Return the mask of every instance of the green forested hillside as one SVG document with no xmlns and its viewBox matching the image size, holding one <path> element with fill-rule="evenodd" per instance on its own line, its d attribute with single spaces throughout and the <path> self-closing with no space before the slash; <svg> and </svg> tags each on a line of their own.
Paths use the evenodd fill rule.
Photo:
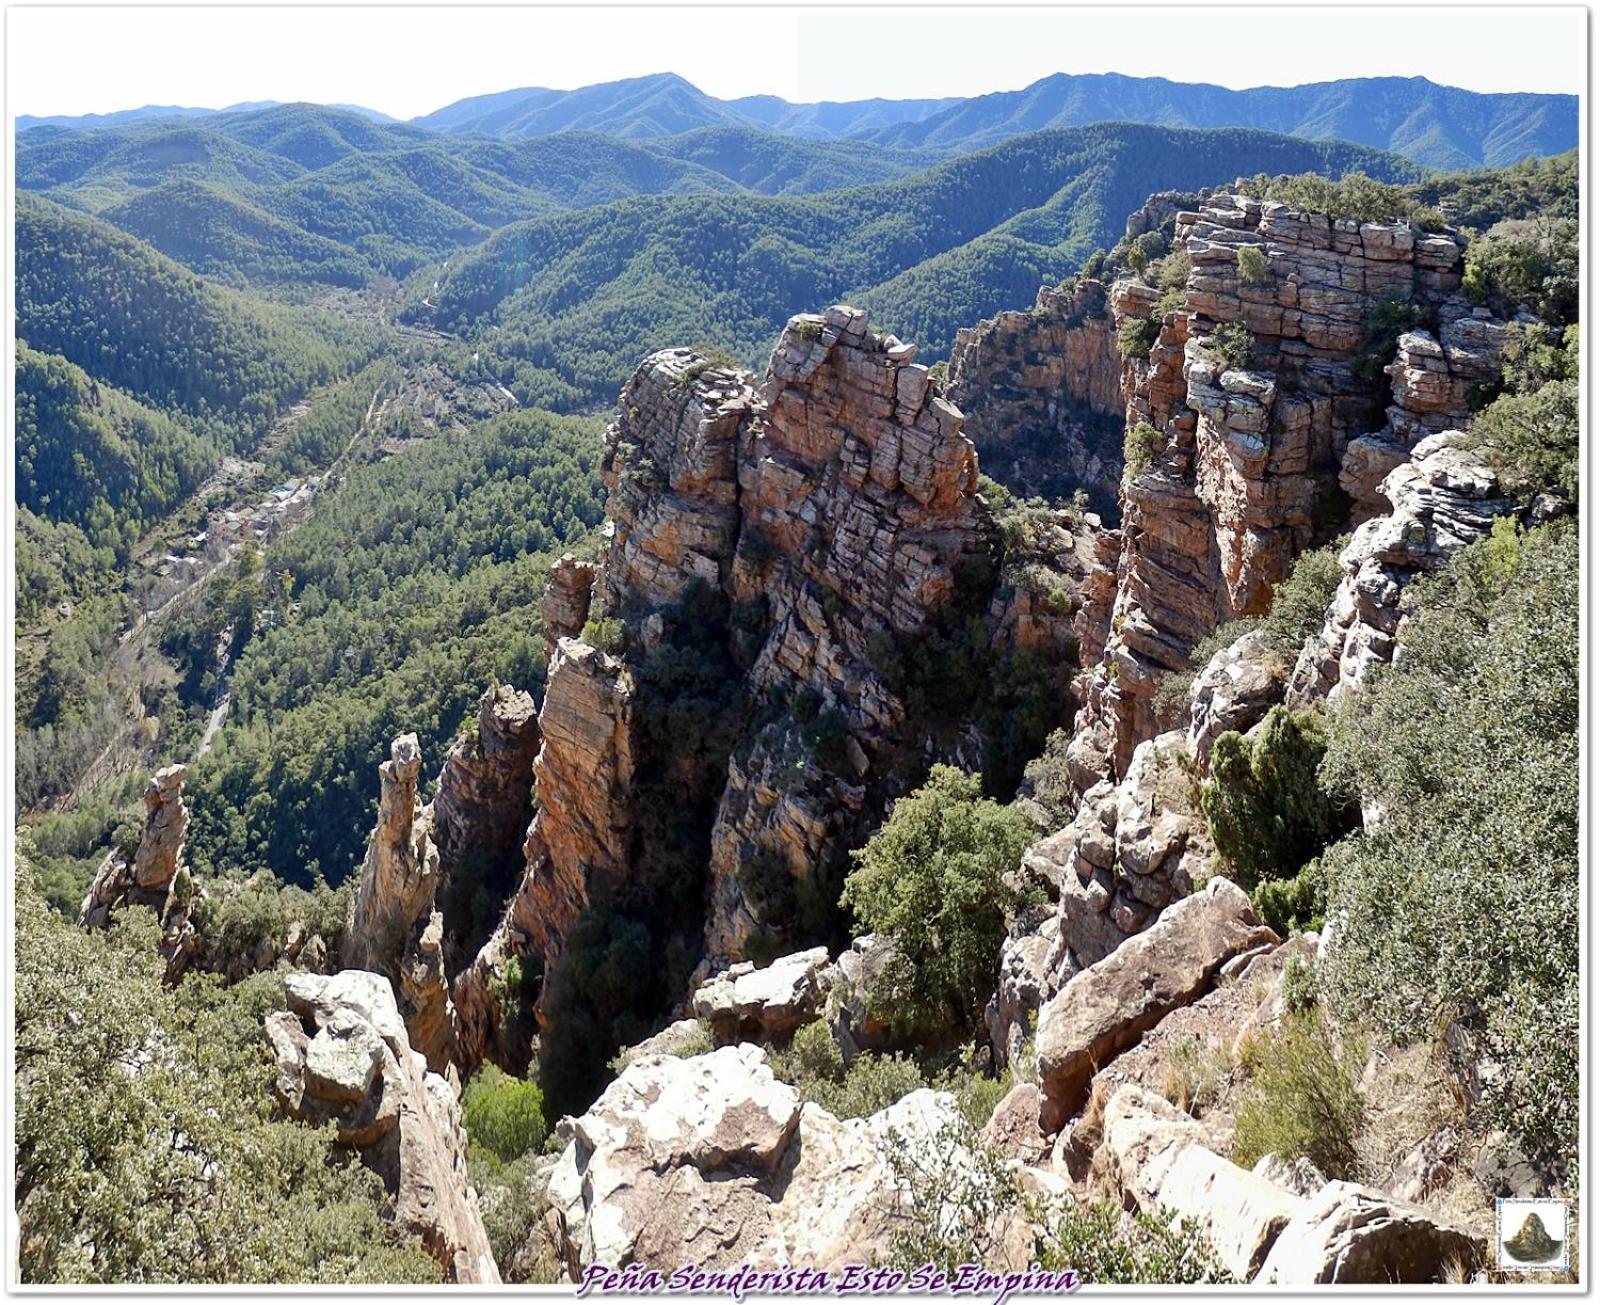
<svg viewBox="0 0 1600 1305">
<path fill-rule="evenodd" d="M 1246 131 L 1198 132 L 1114 124 L 1035 134 L 900 180 L 808 197 L 643 198 L 600 209 L 543 218 L 505 229 L 465 258 L 454 260 L 419 316 L 447 329 L 484 332 L 484 344 L 514 389 L 531 402 L 607 401 L 643 352 L 684 340 L 710 340 L 754 364 L 789 314 L 847 298 L 872 310 L 878 322 L 942 357 L 956 330 L 994 312 L 1031 303 L 1038 286 L 1073 272 L 1094 249 L 1115 243 L 1127 214 L 1155 189 L 1189 189 L 1257 171 L 1365 171 L 1390 179 L 1407 179 L 1411 169 L 1391 155 Z"/>
<path fill-rule="evenodd" d="M 248 449 L 262 436 L 275 416 L 307 389 L 329 380 L 370 354 L 376 343 L 371 332 L 333 316 L 272 305 L 217 287 L 111 225 L 26 199 L 17 209 L 17 334 L 39 351 L 60 354 L 96 379 L 105 381 L 148 405 L 172 412 L 225 448 Z"/>
<path fill-rule="evenodd" d="M 298 282 L 355 287 L 369 282 L 375 269 L 351 248 L 259 208 L 243 198 L 201 181 L 177 180 L 137 194 L 99 214 L 107 222 L 143 240 L 172 259 L 205 276 L 236 286 Z"/>
<path fill-rule="evenodd" d="M 80 527 L 92 546 L 123 557 L 148 520 L 165 512 L 195 487 L 216 459 L 216 448 L 167 416 L 142 405 L 108 385 L 102 385 L 59 355 L 45 355 L 21 344 L 16 357 L 16 458 L 18 503 L 44 517 Z"/>
<path fill-rule="evenodd" d="M 234 714 L 218 745 L 192 773 L 190 859 L 201 869 L 240 875 L 265 866 L 290 882 L 309 884 L 318 873 L 337 883 L 359 859 L 377 800 L 376 766 L 397 733 L 416 730 L 431 774 L 484 688 L 492 679 L 532 688 L 543 678 L 539 602 L 549 561 L 590 534 L 601 518 L 598 422 L 518 411 L 464 433 L 414 445 L 389 460 L 358 468 L 303 528 L 267 551 L 263 575 L 276 584 L 288 572 L 295 614 L 246 646 L 233 677 Z M 166 642 L 184 666 L 189 657 L 203 658 L 241 599 L 219 588 L 212 601 L 176 629 Z"/>
</svg>

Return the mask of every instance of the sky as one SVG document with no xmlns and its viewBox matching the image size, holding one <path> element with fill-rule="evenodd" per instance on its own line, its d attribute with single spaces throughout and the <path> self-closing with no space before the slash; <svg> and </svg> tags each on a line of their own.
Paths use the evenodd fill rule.
<svg viewBox="0 0 1600 1305">
<path fill-rule="evenodd" d="M 16 116 L 105 112 L 151 104 L 215 107 L 257 99 L 359 104 L 405 119 L 469 96 L 524 86 L 565 88 L 670 70 L 722 99 L 764 92 L 798 100 L 964 96 L 1018 88 L 1053 72 L 1115 72 L 1231 86 L 1288 85 L 1350 76 L 1411 75 L 1479 91 L 1579 92 L 1586 80 L 1587 14 L 1581 7 L 1432 8 L 1378 5 L 1362 9 L 1278 4 L 1262 7 L 918 8 L 815 3 L 804 6 L 610 6 L 525 7 L 17 5 L 6 10 L 7 112 Z"/>
</svg>

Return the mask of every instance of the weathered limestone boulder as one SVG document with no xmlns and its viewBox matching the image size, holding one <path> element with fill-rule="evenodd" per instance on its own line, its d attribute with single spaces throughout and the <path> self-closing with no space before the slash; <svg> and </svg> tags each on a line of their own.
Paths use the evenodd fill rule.
<svg viewBox="0 0 1600 1305">
<path fill-rule="evenodd" d="M 433 814 L 417 800 L 422 755 L 415 733 L 394 739 L 389 760 L 379 765 L 380 789 L 378 820 L 371 836 L 341 956 L 346 969 L 377 971 L 397 981 L 412 1046 L 424 1054 L 430 1068 L 441 1073 L 451 1062 L 455 1044 L 454 1024 L 442 951 L 443 919 L 433 903 L 441 881 L 439 852 L 433 841 Z"/>
<path fill-rule="evenodd" d="M 1444 1281 L 1448 1273 L 1482 1264 L 1486 1253 L 1483 1239 L 1437 1218 L 1430 1212 L 1352 1183 L 1332 1181 L 1304 1203 L 1304 1209 L 1282 1230 L 1254 1281 L 1284 1286 L 1329 1283 L 1423 1283 Z"/>
<path fill-rule="evenodd" d="M 1060 288 L 1042 287 L 1032 311 L 1007 312 L 958 332 L 950 357 L 946 397 L 965 414 L 967 432 L 986 471 L 1021 492 L 1061 491 L 1066 485 L 1083 486 L 1105 509 L 1114 506 L 1122 465 L 1121 359 L 1104 286 L 1099 281 L 1085 280 Z"/>
<path fill-rule="evenodd" d="M 1211 748 L 1222 734 L 1229 731 L 1246 732 L 1283 698 L 1286 681 L 1291 668 L 1273 648 L 1264 632 L 1255 629 L 1215 654 L 1198 676 L 1192 686 L 1188 733 L 1189 744 L 1203 772 L 1208 771 Z"/>
<path fill-rule="evenodd" d="M 1024 1082 L 1015 1085 L 997 1105 L 980 1133 L 980 1141 L 1006 1158 L 1028 1165 L 1041 1164 L 1051 1151 L 1050 1141 L 1040 1132 L 1039 1119 L 1043 1096 L 1036 1084 Z"/>
<path fill-rule="evenodd" d="M 1015 1054 L 1033 1024 L 1033 1015 L 1077 973 L 1111 955 L 1126 939 L 1141 932 L 1170 903 L 1186 895 L 1205 868 L 1211 851 L 1203 814 L 1194 808 L 1191 784 L 1185 772 L 1187 745 L 1182 731 L 1171 731 L 1138 746 L 1125 778 L 1117 784 L 1102 780 L 1088 790 L 1072 823 L 1029 848 L 1023 859 L 1023 873 L 1056 900 L 1055 913 L 1036 923 L 1028 922 L 1003 946 L 999 982 L 988 1020 L 992 1048 L 1002 1064 Z"/>
<path fill-rule="evenodd" d="M 567 1124 L 569 1141 L 549 1185 L 560 1252 L 573 1279 L 590 1263 L 668 1270 L 692 1262 L 704 1268 L 801 1264 L 836 1270 L 845 1263 L 882 1263 L 897 1223 L 907 1214 L 889 1157 L 890 1139 L 918 1154 L 962 1160 L 945 1142 L 958 1114 L 953 1096 L 922 1089 L 868 1119 L 840 1121 L 775 1080 L 760 1048 L 748 1044 L 689 1059 L 645 1058 L 633 1062 L 584 1116 Z"/>
<path fill-rule="evenodd" d="M 552 566 L 541 602 L 541 617 L 546 640 L 546 662 L 552 658 L 560 638 L 579 638 L 589 617 L 593 587 L 599 570 L 595 563 L 578 560 L 572 553 L 566 553 Z"/>
<path fill-rule="evenodd" d="M 1336 482 L 1347 447 L 1371 430 L 1375 394 L 1356 370 L 1364 323 L 1377 304 L 1400 298 L 1431 314 L 1459 287 L 1462 242 L 1452 234 L 1425 233 L 1407 222 L 1361 223 L 1302 212 L 1226 191 L 1177 216 L 1173 245 L 1191 259 L 1182 310 L 1167 315 L 1148 357 L 1128 359 L 1122 376 L 1128 423 L 1149 422 L 1157 436 L 1149 466 L 1122 486 L 1123 544 L 1110 634 L 1099 662 L 1082 676 L 1073 752 L 1082 785 L 1125 774 L 1135 746 L 1158 730 L 1151 702 L 1162 674 L 1183 669 L 1191 647 L 1222 623 L 1266 609 L 1272 588 L 1321 528 L 1318 512 Z M 1159 292 L 1135 282 L 1118 282 L 1109 296 L 1118 325 L 1151 312 Z M 1266 256 L 1266 277 L 1247 282 L 1238 269 L 1239 250 L 1248 245 Z M 1248 331 L 1249 357 L 1223 356 L 1223 327 Z"/>
<path fill-rule="evenodd" d="M 507 1034 L 490 981 L 513 956 L 538 956 L 547 968 L 560 956 L 564 938 L 590 903 L 592 891 L 621 883 L 629 873 L 636 743 L 636 690 L 631 675 L 618 659 L 576 640 L 561 639 L 551 663 L 539 723 L 542 742 L 532 769 L 538 811 L 526 833 L 523 875 L 496 930 L 454 984 L 460 1063 L 470 1068 L 492 1052 L 500 1063 L 526 1064 L 527 1048 L 505 1046 Z"/>
<path fill-rule="evenodd" d="M 1489 535 L 1496 517 L 1515 511 L 1516 503 L 1503 495 L 1493 472 L 1481 455 L 1465 447 L 1466 436 L 1455 430 L 1427 436 L 1383 482 L 1382 491 L 1392 510 L 1359 526 L 1339 558 L 1345 573 L 1320 631 L 1301 651 L 1288 685 L 1287 702 L 1301 707 L 1322 698 L 1335 699 L 1359 686 L 1371 665 L 1391 661 L 1401 634 L 1405 588 L 1415 576 L 1437 570 L 1458 550 Z"/>
<path fill-rule="evenodd" d="M 739 962 L 701 985 L 694 995 L 691 1006 L 696 1017 L 709 1023 L 718 1042 L 768 1042 L 783 1038 L 819 1015 L 823 996 L 822 977 L 830 964 L 826 947 L 819 947 L 777 959 L 760 969 L 750 962 Z"/>
<path fill-rule="evenodd" d="M 425 1057 L 411 1047 L 388 977 L 350 969 L 331 976 L 294 973 L 284 979 L 289 1010 L 269 1013 L 265 1026 L 277 1063 L 276 1093 L 290 1116 L 314 1124 L 334 1123 L 339 1143 L 356 1149 L 365 1165 L 379 1175 L 393 1200 L 393 1216 L 403 1229 L 417 1236 L 455 1283 L 498 1283 L 500 1278 L 466 1168 L 467 1141 L 455 1091 L 445 1079 L 427 1069 Z"/>
<path fill-rule="evenodd" d="M 445 958 L 452 977 L 474 956 L 486 938 L 473 928 L 473 898 L 483 891 L 503 902 L 520 880 L 523 844 L 532 815 L 533 763 L 541 742 L 537 714 L 531 694 L 506 686 L 495 686 L 481 696 L 475 730 L 469 729 L 453 743 L 440 773 L 438 791 L 428 810 L 432 838 L 438 852 L 441 882 L 435 895 L 444 917 Z"/>
<path fill-rule="evenodd" d="M 1202 1143 L 1199 1126 L 1183 1112 L 1153 1092 L 1131 1085 L 1122 1088 L 1106 1106 L 1103 1146 L 1123 1192 L 1132 1197 L 1146 1214 L 1191 1220 L 1214 1249 L 1222 1266 L 1240 1280 L 1249 1280 L 1259 1270 L 1282 1231 L 1304 1209 L 1301 1198 L 1219 1156 Z"/>
<path fill-rule="evenodd" d="M 1220 877 L 1163 912 L 1155 923 L 1067 982 L 1040 1012 L 1037 1039 L 1043 1106 L 1040 1122 L 1046 1133 L 1055 1134 L 1084 1103 L 1093 1074 L 1174 1009 L 1189 1004 L 1209 990 L 1224 963 L 1241 952 L 1278 939 L 1256 916 L 1247 895 L 1230 881 Z"/>
<path fill-rule="evenodd" d="M 907 961 L 889 936 L 868 934 L 855 939 L 819 981 L 827 993 L 825 1013 L 846 1060 L 861 1052 L 884 1049 L 892 1039 L 897 987 L 905 978 Z"/>
<path fill-rule="evenodd" d="M 113 849 L 98 869 L 80 909 L 79 925 L 99 928 L 109 923 L 114 913 L 132 904 L 155 909 L 163 927 L 159 951 L 166 963 L 166 982 L 176 982 L 202 946 L 192 920 L 194 907 L 204 896 L 189 873 L 183 857 L 188 815 L 183 795 L 187 767 L 176 763 L 155 772 L 147 784 L 144 797 L 146 814 L 140 841 L 130 861 Z"/>
</svg>

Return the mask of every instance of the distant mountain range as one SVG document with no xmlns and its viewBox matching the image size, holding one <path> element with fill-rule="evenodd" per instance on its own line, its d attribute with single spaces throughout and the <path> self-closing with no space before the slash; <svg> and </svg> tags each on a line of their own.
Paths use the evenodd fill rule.
<svg viewBox="0 0 1600 1305">
<path fill-rule="evenodd" d="M 1030 131 L 1111 121 L 1189 128 L 1247 127 L 1314 140 L 1341 140 L 1391 151 L 1438 170 L 1507 165 L 1523 158 L 1559 154 L 1578 145 L 1578 103 L 1573 94 L 1481 93 L 1437 84 L 1425 78 L 1355 78 L 1290 87 L 1261 87 L 1244 90 L 1114 74 L 1055 74 L 1022 89 L 968 98 L 792 103 L 772 95 L 723 100 L 706 94 L 677 74 L 664 73 L 567 90 L 527 88 L 471 97 L 412 120 L 411 126 L 433 132 L 514 140 L 585 130 L 632 141 L 654 140 L 706 127 L 750 128 L 810 140 L 847 140 L 954 155 L 986 147 Z M 269 105 L 242 105 L 219 111 L 151 106 L 116 114 L 17 119 L 18 133 L 225 114 Z M 395 120 L 356 106 L 332 106 L 387 124 Z"/>
</svg>

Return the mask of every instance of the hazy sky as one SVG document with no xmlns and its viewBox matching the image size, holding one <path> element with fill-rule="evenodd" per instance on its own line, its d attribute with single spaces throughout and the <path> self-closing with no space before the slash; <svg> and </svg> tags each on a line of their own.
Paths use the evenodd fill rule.
<svg viewBox="0 0 1600 1305">
<path fill-rule="evenodd" d="M 1052 72 L 1118 72 L 1244 87 L 1377 75 L 1419 76 L 1476 90 L 1581 91 L 1586 76 L 1587 14 L 1581 7 L 1429 8 L 1381 5 L 1343 9 L 1277 4 L 1266 7 L 956 8 L 896 12 L 884 6 L 804 6 L 485 7 L 19 6 L 7 10 L 7 109 L 12 115 L 101 112 L 153 103 L 211 107 L 264 99 L 359 103 L 399 117 L 416 116 L 466 96 L 523 86 L 571 87 L 660 71 L 675 71 L 717 97 L 772 93 L 794 100 L 970 95 L 1022 86 Z"/>
</svg>

